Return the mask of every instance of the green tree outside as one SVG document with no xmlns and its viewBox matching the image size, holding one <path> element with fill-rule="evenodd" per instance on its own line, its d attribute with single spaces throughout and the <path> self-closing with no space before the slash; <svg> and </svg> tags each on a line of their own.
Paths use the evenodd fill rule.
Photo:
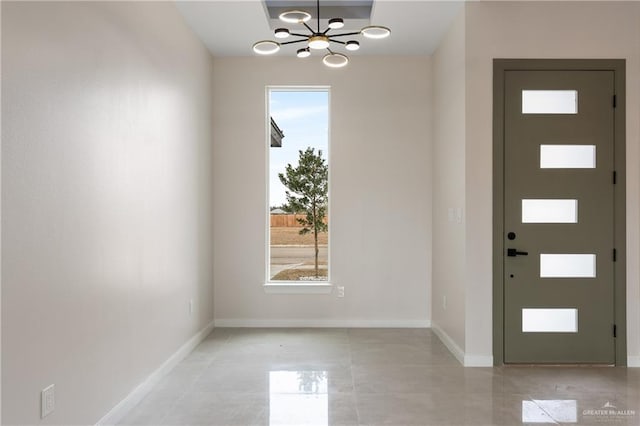
<svg viewBox="0 0 640 426">
<path fill-rule="evenodd" d="M 318 233 L 327 232 L 328 227 L 325 221 L 328 204 L 328 166 L 323 158 L 321 149 L 316 153 L 314 148 L 309 147 L 304 151 L 300 150 L 298 166 L 294 167 L 290 164 L 286 165 L 285 172 L 278 174 L 280 180 L 287 189 L 286 195 L 289 211 L 302 213 L 306 217 L 296 219 L 303 227 L 299 232 L 302 236 L 312 231 L 314 238 L 315 260 L 315 277 L 319 277 L 318 258 L 319 251 L 318 244 Z"/>
</svg>

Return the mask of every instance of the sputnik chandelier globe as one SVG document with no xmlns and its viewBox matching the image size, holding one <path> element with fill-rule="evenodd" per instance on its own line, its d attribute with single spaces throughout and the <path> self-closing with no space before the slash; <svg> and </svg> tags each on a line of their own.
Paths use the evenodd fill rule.
<svg viewBox="0 0 640 426">
<path fill-rule="evenodd" d="M 279 19 L 286 23 L 303 25 L 310 34 L 305 34 L 293 32 L 286 28 L 278 28 L 273 32 L 276 39 L 285 39 L 291 37 L 301 37 L 295 40 L 279 42 L 271 40 L 264 40 L 256 42 L 253 46 L 253 52 L 262 55 L 269 55 L 278 52 L 283 45 L 306 43 L 306 46 L 297 50 L 297 58 L 305 58 L 311 56 L 312 50 L 325 50 L 329 52 L 323 57 L 323 62 L 327 67 L 337 68 L 346 66 L 350 60 L 344 53 L 334 52 L 331 48 L 331 44 L 342 45 L 347 51 L 357 51 L 360 47 L 360 42 L 354 39 L 345 40 L 344 37 L 356 36 L 360 35 L 372 39 L 380 39 L 388 37 L 391 32 L 389 28 L 381 26 L 366 26 L 357 32 L 335 33 L 330 32 L 344 27 L 344 20 L 340 18 L 329 19 L 327 28 L 321 32 L 320 21 L 320 0 L 316 0 L 317 29 L 315 30 L 306 23 L 312 19 L 312 14 L 302 10 L 289 10 L 280 14 Z"/>
</svg>

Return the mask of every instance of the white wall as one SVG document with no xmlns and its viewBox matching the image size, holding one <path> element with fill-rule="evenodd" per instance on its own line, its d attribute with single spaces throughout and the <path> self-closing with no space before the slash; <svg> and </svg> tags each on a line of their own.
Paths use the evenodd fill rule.
<svg viewBox="0 0 640 426">
<path fill-rule="evenodd" d="M 0 426 L 2 423 L 2 360 L 2 296 L 1 298 L 2 290 L 2 263 L 0 260 Z M 2 245 L 2 198 L 0 195 L 0 259 L 1 261 Z M 2 85 L 0 79 L 0 134 L 2 127 L 2 106 L 1 102 L 2 96 Z M 2 6 L 0 3 L 0 50 L 2 45 L 2 33 L 1 29 L 2 15 Z M 0 147 L 0 188 L 2 183 L 2 154 L 2 150 Z M 0 77 L 1 79 L 2 61 L 1 49 L 0 52 Z M 0 142 L 1 140 L 1 133 L 0 135 Z"/>
<path fill-rule="evenodd" d="M 627 283 L 628 353 L 631 361 L 640 365 L 640 220 L 640 150 L 640 25 L 640 5 L 633 2 L 474 2 L 466 4 L 466 124 L 467 128 L 466 153 L 466 242 L 468 277 L 472 279 L 467 283 L 466 294 L 467 299 L 465 349 L 467 353 L 490 357 L 492 350 L 492 202 L 492 58 L 625 58 L 627 62 L 627 256 Z"/>
<path fill-rule="evenodd" d="M 212 271 L 211 81 L 212 61 L 209 53 L 191 33 L 171 3 L 161 2 L 2 2 L 2 403 L 4 424 L 94 424 L 182 345 L 213 319 Z M 53 382 L 56 386 L 56 411 L 40 422 L 40 390 Z M 196 299 L 195 314 L 189 317 L 188 300 Z"/>
<path fill-rule="evenodd" d="M 433 56 L 433 236 L 432 240 L 433 260 L 432 327 L 442 336 L 444 341 L 451 339 L 455 345 L 451 348 L 460 358 L 465 348 L 465 285 L 466 281 L 465 222 L 465 35 L 465 14 L 463 9 L 458 15 Z"/>
<path fill-rule="evenodd" d="M 431 146 L 430 105 L 431 91 L 430 60 L 426 58 L 390 57 L 354 57 L 346 69 L 326 69 L 317 55 L 303 61 L 293 57 L 216 58 L 214 62 L 214 185 L 215 189 L 214 234 L 215 317 L 217 324 L 298 325 L 424 325 L 430 320 L 431 269 Z M 266 236 L 265 226 L 266 188 L 265 85 L 308 85 L 331 85 L 331 142 L 330 149 L 331 209 L 330 262 L 332 282 L 345 287 L 347 297 L 340 299 L 334 295 L 285 295 L 264 293 Z"/>
</svg>

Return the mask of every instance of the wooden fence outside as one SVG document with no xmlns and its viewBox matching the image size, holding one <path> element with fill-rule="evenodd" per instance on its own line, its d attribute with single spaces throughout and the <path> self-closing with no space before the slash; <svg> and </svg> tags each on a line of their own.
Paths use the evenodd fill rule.
<svg viewBox="0 0 640 426">
<path fill-rule="evenodd" d="M 302 214 L 270 214 L 270 227 L 299 227 L 301 226 L 296 219 L 298 218 L 302 219 L 306 216 Z M 328 223 L 328 218 L 325 217 L 325 223 Z"/>
</svg>

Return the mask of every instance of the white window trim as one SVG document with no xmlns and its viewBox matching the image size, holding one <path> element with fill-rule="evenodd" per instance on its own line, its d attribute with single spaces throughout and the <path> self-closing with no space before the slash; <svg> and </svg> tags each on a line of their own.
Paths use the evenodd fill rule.
<svg viewBox="0 0 640 426">
<path fill-rule="evenodd" d="M 264 292 L 268 294 L 329 294 L 333 292 L 334 285 L 326 281 L 309 283 L 298 281 L 292 281 L 288 283 L 280 281 L 269 281 L 263 285 Z"/>
<path fill-rule="evenodd" d="M 302 91 L 300 92 L 317 91 L 327 92 L 329 111 L 328 115 L 327 154 L 327 161 L 329 169 L 328 190 L 329 203 L 326 216 L 330 217 L 331 205 L 331 195 L 332 179 L 330 155 L 331 149 L 331 86 L 323 86 L 267 85 L 265 89 L 265 135 L 266 139 L 264 144 L 266 152 L 265 159 L 265 172 L 266 198 L 264 203 L 265 209 L 265 232 L 266 250 L 264 274 L 266 279 L 263 285 L 265 293 L 274 294 L 330 294 L 334 287 L 331 281 L 331 247 L 332 241 L 330 237 L 327 246 L 328 272 L 327 281 L 271 281 L 269 276 L 270 266 L 270 181 L 269 177 L 270 163 L 270 92 L 273 90 Z M 328 234 L 331 236 L 332 220 L 329 220 L 329 227 Z"/>
</svg>

